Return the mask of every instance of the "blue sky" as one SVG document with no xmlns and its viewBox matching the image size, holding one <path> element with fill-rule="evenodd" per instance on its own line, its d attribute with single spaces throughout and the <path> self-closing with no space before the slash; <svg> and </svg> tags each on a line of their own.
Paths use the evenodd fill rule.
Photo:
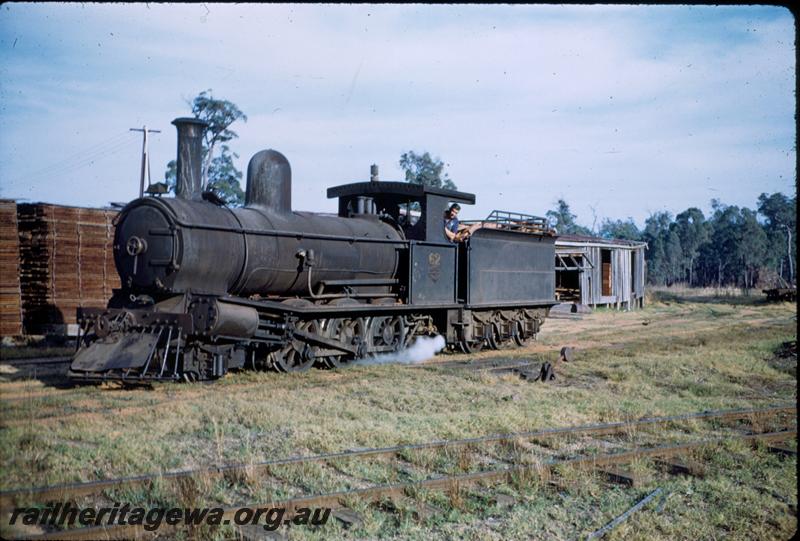
<svg viewBox="0 0 800 541">
<path fill-rule="evenodd" d="M 325 198 L 325 187 L 368 178 L 370 163 L 378 163 L 384 180 L 402 179 L 398 159 L 405 150 L 428 151 L 442 158 L 459 189 L 477 194 L 477 206 L 464 210 L 465 217 L 476 218 L 498 209 L 543 214 L 563 196 L 584 225 L 591 225 L 592 217 L 633 218 L 640 224 L 653 211 L 679 212 L 692 205 L 708 211 L 710 199 L 753 207 L 760 192 L 796 192 L 794 19 L 788 10 L 776 7 L 626 6 L 239 5 L 217 4 L 4 4 L 0 7 L 0 197 L 92 206 L 133 199 L 138 189 L 141 135 L 127 130 L 144 124 L 163 132 L 151 138 L 152 176 L 157 181 L 175 152 L 175 132 L 169 121 L 188 112 L 187 102 L 204 88 L 236 103 L 250 119 L 235 127 L 241 137 L 232 143 L 241 170 L 256 151 L 272 147 L 286 154 L 293 167 L 293 205 L 300 210 L 333 211 L 336 203 Z"/>
</svg>

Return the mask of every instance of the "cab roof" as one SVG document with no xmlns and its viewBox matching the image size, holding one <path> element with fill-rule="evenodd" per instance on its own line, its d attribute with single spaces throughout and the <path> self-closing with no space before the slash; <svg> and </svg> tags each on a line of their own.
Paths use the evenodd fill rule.
<svg viewBox="0 0 800 541">
<path fill-rule="evenodd" d="M 421 199 L 428 195 L 432 195 L 442 197 L 452 201 L 468 204 L 475 204 L 475 194 L 452 190 L 430 187 L 423 185 L 406 182 L 388 181 L 369 181 L 346 184 L 327 189 L 327 198 L 358 196 L 373 196 L 377 195 L 390 196 L 399 196 L 417 199 Z"/>
</svg>

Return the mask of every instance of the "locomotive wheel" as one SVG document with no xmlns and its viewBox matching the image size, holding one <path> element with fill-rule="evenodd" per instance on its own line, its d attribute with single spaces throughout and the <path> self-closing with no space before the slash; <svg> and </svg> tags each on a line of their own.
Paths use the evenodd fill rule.
<svg viewBox="0 0 800 541">
<path fill-rule="evenodd" d="M 405 336 L 404 337 L 402 347 L 401 349 L 406 349 L 410 347 L 415 340 L 416 336 L 416 329 L 413 324 L 409 325 L 406 321 L 404 324 L 406 328 Z"/>
<path fill-rule="evenodd" d="M 319 348 L 311 346 L 303 341 L 295 339 L 291 341 L 281 349 L 275 352 L 273 358 L 274 366 L 278 371 L 285 372 L 299 372 L 308 370 L 314 364 Z M 297 325 L 298 330 L 316 334 L 321 334 L 320 325 L 318 321 L 313 320 L 306 322 L 302 322 Z"/>
<path fill-rule="evenodd" d="M 182 376 L 185 382 L 188 383 L 194 383 L 200 381 L 200 375 L 198 372 L 194 371 L 186 371 L 188 372 L 183 372 Z"/>
<path fill-rule="evenodd" d="M 248 354 L 245 366 L 253 370 L 260 371 L 264 371 L 273 367 L 274 363 L 274 356 L 273 352 L 262 349 L 254 349 Z"/>
<path fill-rule="evenodd" d="M 386 316 L 382 317 L 374 317 L 371 322 L 369 335 L 370 343 L 368 344 L 371 349 L 376 349 L 378 353 L 390 351 L 400 351 L 404 346 L 407 332 L 405 322 L 403 318 L 398 316 Z"/>
<path fill-rule="evenodd" d="M 487 328 L 488 331 L 486 337 L 486 341 L 489 348 L 493 350 L 499 350 L 502 344 L 502 339 L 499 326 L 497 323 L 493 322 Z"/>
<path fill-rule="evenodd" d="M 463 331 L 459 334 L 462 334 L 458 342 L 458 347 L 460 351 L 466 354 L 471 354 L 476 353 L 482 350 L 484 343 L 484 339 L 471 340 L 467 340 L 463 338 Z"/>
<path fill-rule="evenodd" d="M 353 345 L 364 343 L 366 336 L 366 324 L 365 320 L 361 318 L 355 319 L 349 319 L 337 318 L 329 321 L 326 327 L 325 336 L 346 345 Z M 341 354 L 322 358 L 323 365 L 329 368 L 338 368 L 346 365 L 352 361 L 355 357 L 350 354 Z"/>
<path fill-rule="evenodd" d="M 471 354 L 476 353 L 482 350 L 483 346 L 483 340 L 471 341 L 459 340 L 458 347 L 460 351 L 466 354 Z"/>
<path fill-rule="evenodd" d="M 525 337 L 525 327 L 522 321 L 517 320 L 517 321 L 512 322 L 513 328 L 513 334 L 512 332 L 513 339 L 516 344 L 521 347 L 525 346 L 530 340 L 530 337 Z"/>
</svg>

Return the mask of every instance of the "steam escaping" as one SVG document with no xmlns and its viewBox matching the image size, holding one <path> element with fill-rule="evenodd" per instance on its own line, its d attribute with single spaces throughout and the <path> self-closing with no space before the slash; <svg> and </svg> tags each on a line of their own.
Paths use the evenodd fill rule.
<svg viewBox="0 0 800 541">
<path fill-rule="evenodd" d="M 385 353 L 357 361 L 353 364 L 364 366 L 373 365 L 391 364 L 395 363 L 402 364 L 417 364 L 425 361 L 431 358 L 444 348 L 446 343 L 444 337 L 440 335 L 430 337 L 426 336 L 417 337 L 411 347 L 397 352 Z"/>
</svg>

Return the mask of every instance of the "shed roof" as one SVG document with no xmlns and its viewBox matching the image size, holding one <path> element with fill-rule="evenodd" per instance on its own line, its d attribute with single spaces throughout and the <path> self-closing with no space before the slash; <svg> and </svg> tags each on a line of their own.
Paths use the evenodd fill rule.
<svg viewBox="0 0 800 541">
<path fill-rule="evenodd" d="M 582 245 L 608 245 L 616 247 L 633 249 L 647 246 L 647 243 L 640 241 L 635 241 L 623 239 L 609 239 L 598 237 L 579 235 L 563 234 L 565 235 L 558 235 L 555 242 L 556 246 L 561 245 L 567 245 L 571 246 Z"/>
</svg>

